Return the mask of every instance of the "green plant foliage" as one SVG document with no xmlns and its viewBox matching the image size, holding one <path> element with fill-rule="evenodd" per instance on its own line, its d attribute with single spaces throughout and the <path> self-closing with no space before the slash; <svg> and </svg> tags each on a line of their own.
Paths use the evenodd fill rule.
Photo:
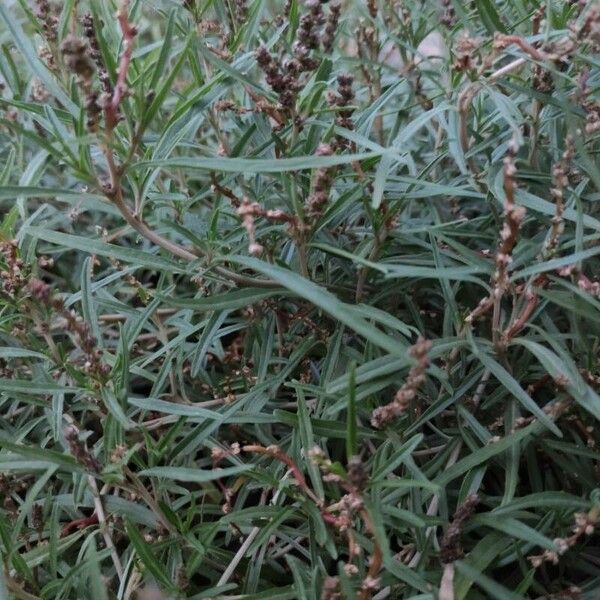
<svg viewBox="0 0 600 600">
<path fill-rule="evenodd" d="M 380 600 L 597 599 L 600 588 L 600 437 L 600 276 L 600 2 L 593 0 L 1 0 L 0 16 L 0 597 L 23 600 L 334 599 Z"/>
</svg>

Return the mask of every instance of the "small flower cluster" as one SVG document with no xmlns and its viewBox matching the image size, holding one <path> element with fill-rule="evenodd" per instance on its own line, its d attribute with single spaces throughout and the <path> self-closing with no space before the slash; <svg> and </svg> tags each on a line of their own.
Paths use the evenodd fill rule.
<svg viewBox="0 0 600 600">
<path fill-rule="evenodd" d="M 475 494 L 471 494 L 465 498 L 464 502 L 457 507 L 452 522 L 447 528 L 444 533 L 440 543 L 440 555 L 441 561 L 445 564 L 451 563 L 463 557 L 464 553 L 461 544 L 461 537 L 466 523 L 472 516 L 479 502 L 479 497 Z"/>
<path fill-rule="evenodd" d="M 321 589 L 320 600 L 341 600 L 342 596 L 340 590 L 340 583 L 338 577 L 328 576 L 325 580 Z"/>
<path fill-rule="evenodd" d="M 322 45 L 324 53 L 329 53 L 332 51 L 341 13 L 341 4 L 337 2 L 330 4 L 329 13 L 326 22 L 322 38 Z"/>
<path fill-rule="evenodd" d="M 58 18 L 53 14 L 51 5 L 48 0 L 36 0 L 35 13 L 40 22 L 46 38 L 49 42 L 56 42 L 57 38 Z"/>
<path fill-rule="evenodd" d="M 441 11 L 440 22 L 445 26 L 449 28 L 453 27 L 456 21 L 456 17 L 455 10 L 453 5 L 452 0 L 441 0 Z"/>
<path fill-rule="evenodd" d="M 339 127 L 350 130 L 354 130 L 354 123 L 352 119 L 352 115 L 354 111 L 352 107 L 355 97 L 355 95 L 352 87 L 354 80 L 353 76 L 349 74 L 339 74 L 337 77 L 338 88 L 337 93 L 329 92 L 327 99 L 329 105 L 337 110 L 336 123 Z M 336 145 L 342 147 L 347 145 L 347 140 L 340 136 L 336 136 Z"/>
<path fill-rule="evenodd" d="M 78 431 L 74 426 L 70 425 L 65 428 L 64 433 L 71 455 L 75 458 L 77 462 L 87 470 L 97 474 L 102 470 L 102 466 L 98 460 L 88 449 L 85 443 L 80 440 Z"/>
<path fill-rule="evenodd" d="M 99 100 L 98 94 L 93 88 L 93 77 L 95 70 L 95 66 L 91 56 L 90 50 L 86 41 L 74 34 L 70 34 L 65 38 L 61 44 L 61 50 L 65 63 L 70 70 L 77 75 L 77 80 L 85 96 L 85 105 L 87 116 L 87 126 L 90 131 L 96 131 L 98 128 L 99 121 L 102 110 Z"/>
<path fill-rule="evenodd" d="M 96 32 L 96 25 L 93 17 L 90 13 L 86 13 L 81 18 L 81 22 L 84 34 L 88 41 L 90 58 L 92 59 L 96 66 L 99 81 L 104 94 L 111 95 L 113 90 L 108 73 L 100 48 Z M 103 99 L 105 103 L 109 99 Z"/>
<path fill-rule="evenodd" d="M 516 143 L 512 140 L 509 145 L 507 155 L 504 160 L 504 190 L 506 199 L 503 226 L 500 233 L 500 242 L 495 256 L 496 269 L 492 279 L 492 292 L 490 296 L 482 299 L 478 306 L 467 316 L 466 320 L 469 324 L 476 318 L 484 314 L 494 305 L 494 301 L 499 301 L 509 287 L 509 279 L 508 270 L 512 260 L 512 253 L 517 241 L 518 233 L 526 214 L 525 207 L 516 205 L 515 200 L 516 182 L 515 177 L 517 172 L 515 164 L 517 149 Z"/>
<path fill-rule="evenodd" d="M 600 131 L 600 101 L 590 98 L 591 90 L 588 84 L 589 76 L 589 69 L 584 69 L 579 76 L 579 84 L 577 94 L 577 99 L 585 113 L 586 117 L 585 133 L 590 135 Z"/>
<path fill-rule="evenodd" d="M 409 372 L 407 379 L 403 386 L 398 390 L 393 400 L 390 404 L 378 408 L 373 411 L 371 418 L 371 424 L 377 428 L 383 428 L 399 416 L 404 414 L 409 407 L 410 403 L 416 396 L 417 390 L 425 380 L 425 374 L 429 364 L 428 354 L 432 345 L 430 341 L 420 336 L 409 351 L 410 355 L 416 362 Z"/>
<path fill-rule="evenodd" d="M 301 17 L 298 30 L 296 34 L 297 38 L 294 44 L 294 57 L 297 62 L 291 61 L 291 69 L 298 72 L 305 71 L 313 71 L 318 67 L 319 61 L 315 58 L 311 56 L 311 52 L 319 48 L 320 36 L 320 28 L 323 24 L 325 20 L 322 5 L 320 0 L 310 0 L 305 4 L 309 11 Z"/>
<path fill-rule="evenodd" d="M 34 79 L 32 83 L 31 92 L 31 96 L 33 100 L 39 103 L 44 103 L 50 98 L 51 94 L 39 79 Z"/>
<path fill-rule="evenodd" d="M 304 208 L 307 217 L 314 222 L 322 215 L 324 206 L 327 202 L 329 198 L 332 182 L 332 175 L 333 169 L 330 167 L 323 167 L 316 170 L 313 182 L 313 188 L 312 192 L 306 200 Z M 333 153 L 333 148 L 328 144 L 320 144 L 316 152 L 316 156 L 331 156 Z"/>
<path fill-rule="evenodd" d="M 367 7 L 369 14 L 372 19 L 376 19 L 378 14 L 378 11 L 377 0 L 367 0 Z"/>
<path fill-rule="evenodd" d="M 353 456 L 348 460 L 347 469 L 347 477 L 350 484 L 358 490 L 363 490 L 365 487 L 368 480 L 368 474 L 363 461 L 359 456 Z"/>
<path fill-rule="evenodd" d="M 473 71 L 479 68 L 482 63 L 480 54 L 481 42 L 478 38 L 472 37 L 467 31 L 463 31 L 457 37 L 454 49 L 454 57 L 453 70 L 460 72 L 466 72 Z"/>
<path fill-rule="evenodd" d="M 249 240 L 249 246 L 248 250 L 251 255 L 258 256 L 263 253 L 264 248 L 256 239 L 256 233 L 255 218 L 262 217 L 275 222 L 283 223 L 287 223 L 293 228 L 297 226 L 297 219 L 285 212 L 279 209 L 269 210 L 265 209 L 256 202 L 252 202 L 245 197 L 237 208 L 237 213 L 242 219 L 242 225 L 246 230 Z"/>
<path fill-rule="evenodd" d="M 571 277 L 576 283 L 580 289 L 594 296 L 600 296 L 600 282 L 591 279 L 581 270 L 575 265 L 573 264 L 557 269 L 557 273 L 562 277 Z"/>
<path fill-rule="evenodd" d="M 314 54 L 322 44 L 324 51 L 329 51 L 332 46 L 341 10 L 340 4 L 332 4 L 328 17 L 326 18 L 323 9 L 324 2 L 320 0 L 308 0 L 305 5 L 308 10 L 301 18 L 293 46 L 293 54 L 289 59 L 282 61 L 272 55 L 266 47 L 262 46 L 256 51 L 257 63 L 266 76 L 267 84 L 277 93 L 281 107 L 293 113 L 298 93 L 303 85 L 301 78 L 302 74 L 314 71 L 319 67 L 320 61 Z"/>
<path fill-rule="evenodd" d="M 576 33 L 577 39 L 586 41 L 591 44 L 591 51 L 596 52 L 600 51 L 600 4 L 592 2 L 593 3 L 589 3 L 589 8 L 585 14 L 580 27 L 576 29 Z"/>
<path fill-rule="evenodd" d="M 363 501 L 362 492 L 368 480 L 368 474 L 361 458 L 357 456 L 350 458 L 345 476 L 340 473 L 338 468 L 328 459 L 322 449 L 317 446 L 307 452 L 309 459 L 317 465 L 324 474 L 323 480 L 332 483 L 337 483 L 346 493 L 336 502 L 322 509 L 321 513 L 325 521 L 336 528 L 338 532 L 346 537 L 348 544 L 348 561 L 344 566 L 344 571 L 349 578 L 359 573 L 359 568 L 354 562 L 363 552 L 357 541 L 354 529 L 354 523 L 360 516 L 369 534 L 373 534 L 371 521 Z M 369 561 L 369 571 L 364 578 L 361 584 L 361 599 L 370 598 L 373 592 L 380 588 L 380 581 L 377 576 L 380 568 L 380 552 L 377 547 Z M 328 595 L 321 595 L 326 598 L 336 598 L 335 593 L 336 588 L 331 581 Z"/>
<path fill-rule="evenodd" d="M 91 83 L 91 79 L 95 69 L 89 54 L 89 49 L 87 43 L 79 37 L 73 34 L 69 34 L 61 43 L 61 50 L 67 67 L 81 79 L 84 83 Z"/>
<path fill-rule="evenodd" d="M 507 289 L 509 281 L 508 276 L 508 268 L 512 260 L 512 252 L 516 243 L 519 229 L 526 213 L 524 208 L 515 204 L 516 183 L 515 178 L 517 172 L 515 164 L 515 159 L 517 151 L 517 145 L 511 142 L 509 146 L 507 155 L 504 160 L 504 188 L 506 199 L 504 222 L 500 235 L 501 242 L 496 255 L 496 271 L 494 275 L 495 294 L 502 293 Z"/>
<path fill-rule="evenodd" d="M 318 0 L 314 0 L 310 5 L 310 12 L 302 17 L 297 34 L 297 39 L 294 45 L 294 56 L 281 66 L 273 55 L 263 46 L 258 49 L 256 55 L 258 64 L 265 74 L 267 83 L 279 96 L 279 102 L 284 109 L 293 109 L 298 92 L 302 86 L 299 77 L 302 72 L 314 70 L 318 65 L 318 61 L 311 56 L 311 51 L 318 46 L 319 39 L 316 27 L 321 23 L 323 15 L 321 6 Z"/>
<path fill-rule="evenodd" d="M 552 255 L 557 249 L 560 237 L 562 235 L 564 228 L 563 214 L 564 210 L 564 193 L 569 183 L 569 177 L 574 150 L 574 146 L 573 139 L 569 136 L 566 141 L 566 146 L 559 161 L 554 164 L 552 171 L 553 186 L 550 190 L 555 202 L 555 213 L 552 219 L 551 229 L 547 239 L 544 245 L 544 255 Z"/>
<path fill-rule="evenodd" d="M 265 47 L 261 46 L 256 53 L 257 62 L 265 74 L 267 83 L 279 96 L 279 102 L 283 108 L 289 109 L 294 106 L 297 93 L 301 87 L 297 79 L 289 72 L 283 72 L 275 59 Z"/>
<path fill-rule="evenodd" d="M 84 356 L 84 363 L 83 367 L 86 372 L 102 380 L 108 376 L 111 368 L 102 361 L 102 351 L 98 346 L 98 341 L 91 333 L 91 327 L 78 316 L 76 312 L 67 308 L 62 298 L 53 296 L 50 286 L 34 276 L 28 283 L 28 291 L 31 296 L 47 308 L 50 312 L 63 318 L 65 323 L 65 329 L 73 335 L 76 344 Z"/>
<path fill-rule="evenodd" d="M 558 564 L 560 557 L 579 542 L 581 538 L 593 535 L 596 526 L 600 521 L 600 507 L 596 506 L 586 513 L 585 512 L 575 513 L 575 524 L 572 530 L 573 534 L 566 538 L 557 538 L 553 540 L 557 549 L 555 551 L 551 550 L 545 550 L 542 554 L 538 555 L 529 556 L 528 559 L 534 568 L 538 568 L 547 562 L 554 564 Z"/>
<path fill-rule="evenodd" d="M 577 284 L 580 289 L 587 292 L 596 297 L 600 297 L 600 282 L 589 279 L 584 273 L 578 271 L 577 276 Z"/>
<path fill-rule="evenodd" d="M 323 214 L 323 209 L 329 198 L 334 174 L 337 167 L 318 168 L 313 178 L 312 191 L 305 203 L 305 213 L 309 220 L 313 222 L 317 221 Z M 327 98 L 329 105 L 337 108 L 336 125 L 352 131 L 354 125 L 351 117 L 354 109 L 350 107 L 354 99 L 354 93 L 352 87 L 354 79 L 350 74 L 341 74 L 337 76 L 338 89 L 337 93 L 330 91 Z M 331 144 L 320 144 L 316 152 L 316 156 L 330 156 L 339 148 L 345 148 L 348 144 L 348 140 L 340 135 L 336 135 Z"/>
<path fill-rule="evenodd" d="M 6 266 L 0 272 L 1 291 L 10 297 L 14 297 L 26 284 L 28 280 L 28 276 L 24 262 L 19 256 L 18 249 L 18 244 L 16 240 L 9 241 L 0 243 L 0 254 Z"/>
<path fill-rule="evenodd" d="M 248 17 L 248 12 L 249 12 L 247 0 L 235 0 L 234 3 L 235 17 L 238 24 L 243 24 Z"/>
</svg>

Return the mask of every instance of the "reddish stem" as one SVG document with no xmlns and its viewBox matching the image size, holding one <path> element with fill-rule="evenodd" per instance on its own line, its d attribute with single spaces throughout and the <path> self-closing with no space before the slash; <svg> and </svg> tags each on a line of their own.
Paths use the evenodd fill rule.
<svg viewBox="0 0 600 600">
<path fill-rule="evenodd" d="M 521 49 L 535 60 L 542 61 L 546 60 L 549 57 L 544 53 L 535 48 L 518 35 L 507 35 L 499 34 L 496 39 L 503 47 L 513 43 L 521 48 Z"/>
<path fill-rule="evenodd" d="M 538 303 L 538 295 L 532 292 L 529 292 L 527 298 L 527 303 L 519 316 L 511 326 L 505 331 L 503 336 L 505 340 L 509 340 L 521 330 L 525 326 L 532 314 Z"/>
<path fill-rule="evenodd" d="M 120 104 L 127 88 L 126 83 L 127 75 L 133 51 L 133 41 L 137 33 L 137 28 L 129 23 L 128 18 L 128 4 L 126 0 L 117 12 L 117 16 L 122 32 L 124 49 L 120 61 L 118 69 L 117 81 L 110 104 L 105 109 L 107 127 L 110 132 L 118 124 L 118 113 Z"/>
<path fill-rule="evenodd" d="M 298 466 L 293 460 L 292 458 L 276 446 L 271 446 L 267 447 L 256 445 L 246 445 L 241 449 L 245 452 L 270 455 L 286 465 L 290 470 L 299 485 L 303 490 L 318 506 L 322 506 L 323 502 L 314 493 L 310 488 L 303 474 Z"/>
<path fill-rule="evenodd" d="M 60 537 L 63 537 L 69 534 L 73 530 L 77 529 L 81 530 L 89 526 L 98 524 L 99 522 L 98 516 L 95 511 L 91 516 L 79 519 L 74 520 L 68 523 L 62 528 L 61 532 Z"/>
</svg>

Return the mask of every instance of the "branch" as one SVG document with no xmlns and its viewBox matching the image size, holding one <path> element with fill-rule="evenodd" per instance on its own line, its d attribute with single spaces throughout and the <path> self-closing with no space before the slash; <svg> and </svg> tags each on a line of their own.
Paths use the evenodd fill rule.
<svg viewBox="0 0 600 600">
<path fill-rule="evenodd" d="M 110 133 L 117 124 L 119 119 L 119 108 L 122 100 L 127 91 L 126 79 L 133 51 L 133 41 L 138 32 L 137 28 L 128 22 L 128 0 L 124 0 L 121 6 L 117 13 L 117 18 L 121 28 L 123 36 L 123 43 L 124 49 L 120 61 L 118 69 L 117 82 L 111 99 L 105 109 L 105 115 L 107 127 Z"/>
</svg>

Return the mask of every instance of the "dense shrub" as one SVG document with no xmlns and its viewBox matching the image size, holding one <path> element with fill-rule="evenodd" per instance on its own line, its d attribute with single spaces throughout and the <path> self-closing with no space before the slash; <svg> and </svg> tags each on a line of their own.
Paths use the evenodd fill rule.
<svg viewBox="0 0 600 600">
<path fill-rule="evenodd" d="M 582 0 L 389 0 L 139 0 L 119 5 L 113 0 L 4 0 L 0 5 L 0 245 L 0 548 L 3 560 L 0 597 L 26 599 L 284 598 L 433 599 L 598 598 L 600 583 L 598 455 L 600 290 L 599 259 L 600 3 Z"/>
</svg>

